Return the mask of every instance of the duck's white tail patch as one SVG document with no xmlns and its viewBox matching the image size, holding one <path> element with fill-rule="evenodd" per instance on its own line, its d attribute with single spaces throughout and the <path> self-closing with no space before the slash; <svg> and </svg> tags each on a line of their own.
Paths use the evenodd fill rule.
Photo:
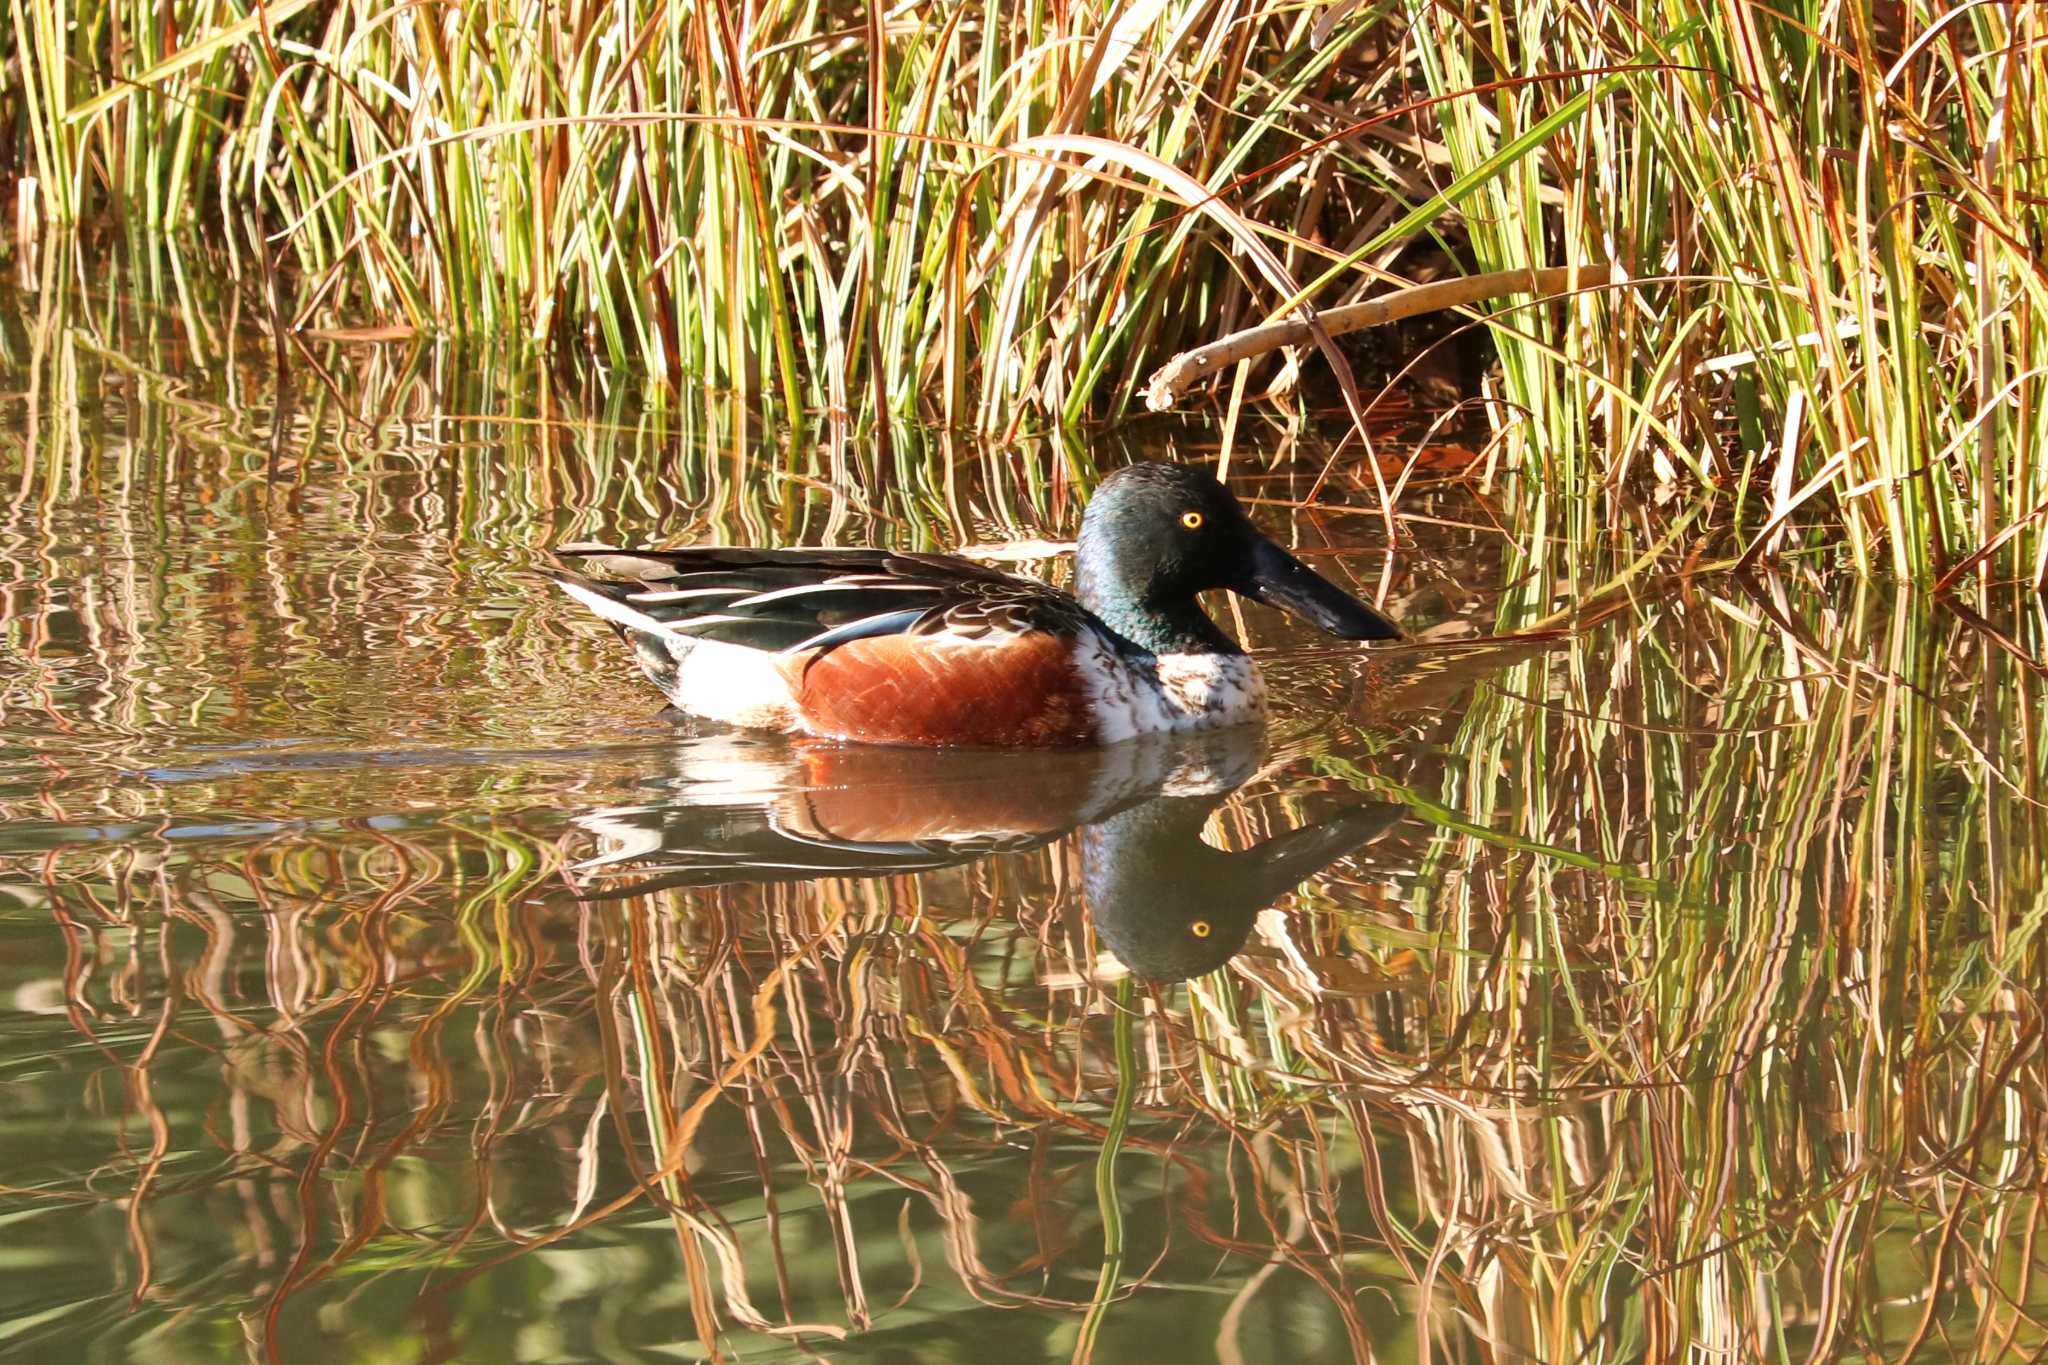
<svg viewBox="0 0 2048 1365">
<path fill-rule="evenodd" d="M 564 591 L 628 633 L 643 670 L 678 709 L 695 716 L 738 727 L 790 731 L 798 717 L 790 685 L 775 655 L 741 645 L 694 638 L 675 624 L 664 622 L 628 603 L 573 581 L 557 580 Z M 702 625 L 712 618 L 691 618 Z"/>
<path fill-rule="evenodd" d="M 740 727 L 788 731 L 797 727 L 797 709 L 789 680 L 777 655 L 744 646 L 717 641 L 695 641 L 671 638 L 671 650 L 677 653 L 678 670 L 670 700 L 681 709 L 693 715 Z"/>
</svg>

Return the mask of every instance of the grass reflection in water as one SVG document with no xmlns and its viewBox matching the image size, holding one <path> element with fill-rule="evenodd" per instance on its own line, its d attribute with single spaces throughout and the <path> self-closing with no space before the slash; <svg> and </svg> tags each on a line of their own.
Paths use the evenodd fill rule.
<svg viewBox="0 0 2048 1365">
<path fill-rule="evenodd" d="M 961 767 L 968 814 L 890 796 L 890 759 L 681 731 L 659 720 L 611 642 L 525 577 L 559 539 L 1058 540 L 1074 523 L 1064 453 L 931 447 L 916 479 L 847 466 L 843 497 L 734 457 L 745 421 L 715 404 L 664 413 L 443 353 L 332 352 L 288 412 L 218 336 L 48 309 L 8 335 L 29 417 L 0 427 L 6 667 L 0 705 L 0 1351 L 27 1359 L 1071 1358 L 1661 1359 L 1703 1348 L 1737 1359 L 2026 1358 L 2042 1349 L 2044 779 L 2041 603 L 1991 592 L 1967 611 L 1795 567 L 1754 579 L 1701 568 L 1734 557 L 1684 505 L 1574 538 L 1484 529 L 1544 525 L 1519 486 L 1411 492 L 1394 596 L 1421 642 L 1364 662 L 1246 609 L 1280 712 L 1261 749 L 1124 776 Z M 1296 508 L 1323 460 L 1280 446 L 1237 467 L 1262 516 L 1326 572 L 1379 564 L 1352 536 L 1371 519 Z M 1127 976 L 1115 958 L 1178 915 L 1245 949 L 1219 968 L 1197 954 Z M 1307 881 L 1257 912 L 1230 879 L 1265 858 Z M 1203 459 L 1201 434 L 1172 430 L 1148 453 Z M 1012 820 L 986 851 L 960 836 Z"/>
</svg>

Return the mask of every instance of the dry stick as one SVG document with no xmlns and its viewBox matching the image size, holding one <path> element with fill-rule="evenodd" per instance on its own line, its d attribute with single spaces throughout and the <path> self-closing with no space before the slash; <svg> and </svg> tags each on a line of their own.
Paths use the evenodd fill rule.
<svg viewBox="0 0 2048 1365">
<path fill-rule="evenodd" d="M 1466 306 L 1482 300 L 1522 293 L 1549 295 L 1624 283 L 1628 277 L 1621 268 L 1601 261 L 1581 265 L 1501 271 L 1407 287 L 1371 300 L 1316 312 L 1316 319 L 1331 337 L 1416 316 Z M 1147 388 L 1147 406 L 1154 411 L 1170 410 L 1195 384 L 1241 360 L 1287 346 L 1300 345 L 1314 340 L 1308 323 L 1299 319 L 1269 323 L 1236 332 L 1208 344 L 1176 355 L 1155 373 Z"/>
</svg>

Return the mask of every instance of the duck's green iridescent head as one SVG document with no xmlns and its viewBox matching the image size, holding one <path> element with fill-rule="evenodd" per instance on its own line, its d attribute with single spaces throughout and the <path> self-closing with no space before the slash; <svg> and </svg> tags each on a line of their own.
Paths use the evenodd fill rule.
<svg viewBox="0 0 2048 1365">
<path fill-rule="evenodd" d="M 1136 645 L 1153 652 L 1234 653 L 1238 648 L 1199 610 L 1197 593 L 1224 588 L 1291 612 L 1343 640 L 1399 639 L 1399 628 L 1373 608 L 1329 582 L 1258 531 L 1231 492 L 1204 470 L 1150 461 L 1129 466 L 1105 478 L 1085 511 L 1079 538 L 1077 561 L 1079 598 L 1089 610 Z"/>
</svg>

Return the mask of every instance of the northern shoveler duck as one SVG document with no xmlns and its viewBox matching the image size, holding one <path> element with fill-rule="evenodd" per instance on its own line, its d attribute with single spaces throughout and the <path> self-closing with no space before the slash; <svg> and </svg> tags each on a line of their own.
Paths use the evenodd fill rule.
<svg viewBox="0 0 2048 1365">
<path fill-rule="evenodd" d="M 1260 767 L 1264 731 L 1240 728 L 1147 736 L 1126 744 L 1078 750 L 998 753 L 841 745 L 737 735 L 697 736 L 672 748 L 664 800 L 592 811 L 573 820 L 598 838 L 596 854 L 576 866 L 585 899 L 611 899 L 667 889 L 894 875 L 960 866 L 985 857 L 1037 849 L 1078 830 L 1081 895 L 1103 943 L 1134 973 L 1159 982 L 1184 979 L 1219 967 L 1243 947 L 1260 912 L 1290 890 L 1392 826 L 1404 808 L 1378 802 L 1354 803 L 1238 852 L 1217 848 L 1202 838 L 1212 813 Z"/>
<path fill-rule="evenodd" d="M 956 557 L 861 549 L 695 548 L 661 551 L 582 547 L 557 551 L 586 571 L 557 574 L 561 587 L 619 629 L 650 679 L 685 713 L 738 726 L 873 743 L 991 747 L 1074 747 L 1114 743 L 1134 736 L 1245 723 L 1263 715 L 1264 689 L 1255 663 L 1200 609 L 1198 593 L 1224 588 L 1294 613 L 1349 641 L 1399 638 L 1398 629 L 1381 614 L 1324 579 L 1257 530 L 1233 495 L 1205 471 L 1143 462 L 1106 477 L 1086 509 L 1077 546 L 1077 596 Z"/>
</svg>

